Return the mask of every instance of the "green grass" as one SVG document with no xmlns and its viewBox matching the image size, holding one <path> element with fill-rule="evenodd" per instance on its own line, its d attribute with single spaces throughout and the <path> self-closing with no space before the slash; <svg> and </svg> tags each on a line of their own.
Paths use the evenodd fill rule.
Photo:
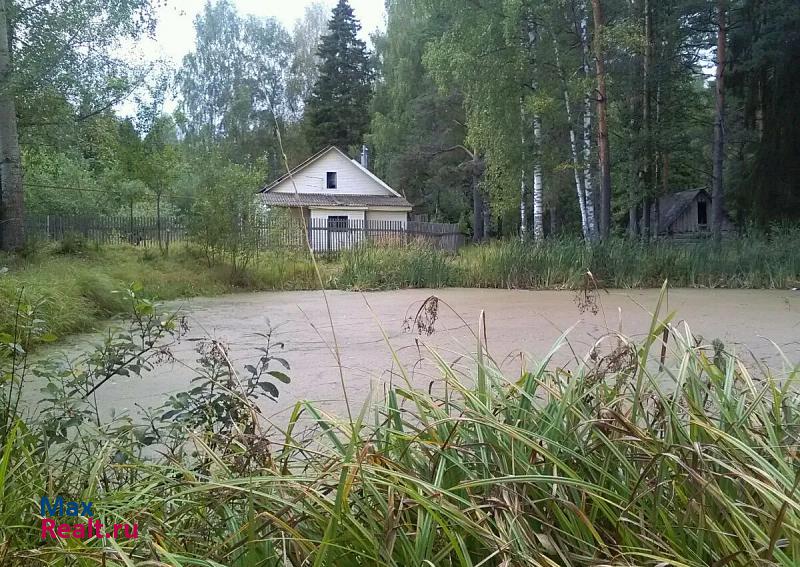
<svg viewBox="0 0 800 567">
<path fill-rule="evenodd" d="M 666 279 L 673 287 L 784 288 L 800 282 L 800 247 L 794 245 L 800 238 L 796 231 L 769 237 L 763 235 L 727 240 L 716 246 L 710 242 L 695 244 L 653 243 L 649 245 L 617 238 L 591 247 L 578 239 L 570 238 L 549 240 L 539 245 L 514 241 L 495 242 L 479 246 L 468 246 L 455 255 L 416 245 L 401 249 L 383 248 L 361 248 L 343 253 L 341 271 L 336 282 L 339 287 L 362 289 L 386 289 L 408 287 L 441 287 L 445 286 L 493 288 L 546 289 L 574 289 L 584 287 L 587 272 L 591 272 L 599 286 L 610 288 L 658 287 Z"/>
<path fill-rule="evenodd" d="M 364 410 L 354 422 L 330 417 L 310 404 L 297 403 L 286 431 L 269 430 L 264 437 L 241 434 L 212 449 L 209 434 L 185 432 L 188 451 L 180 458 L 115 462 L 115 440 L 101 442 L 88 462 L 48 461 L 37 452 L 37 424 L 18 425 L 5 444 L 0 463 L 0 560 L 9 565 L 62 565 L 323 566 L 599 566 L 796 566 L 800 560 L 800 405 L 797 369 L 762 369 L 752 374 L 732 355 L 695 344 L 687 329 L 672 330 L 669 358 L 663 368 L 654 359 L 667 319 L 654 318 L 649 335 L 639 344 L 623 340 L 603 356 L 576 360 L 570 372 L 550 362 L 551 352 L 522 376 L 503 376 L 476 338 L 474 387 L 466 385 L 434 351 L 428 354 L 441 370 L 432 393 L 400 382 L 374 411 Z M 38 537 L 37 498 L 60 491 L 94 501 L 98 517 L 140 521 L 140 541 L 119 540 L 111 552 L 106 541 L 41 542 Z M 319 432 L 310 442 L 301 430 L 302 414 Z M 113 479 L 113 489 L 102 490 L 102 478 Z"/>
<path fill-rule="evenodd" d="M 248 290 L 256 291 L 316 288 L 312 263 L 302 254 L 262 253 L 249 269 L 235 274 L 225 265 L 208 266 L 205 258 L 192 248 L 174 248 L 167 257 L 157 251 L 126 246 L 84 250 L 70 254 L 62 254 L 56 249 L 45 249 L 27 258 L 0 257 L 0 266 L 9 268 L 8 272 L 0 275 L 0 333 L 12 331 L 17 304 L 36 306 L 37 317 L 45 321 L 53 334 L 61 336 L 93 329 L 98 322 L 125 311 L 128 306 L 121 296 L 113 291 L 124 289 L 134 281 L 141 283 L 149 296 L 162 300 L 186 297 L 209 296 Z"/>
</svg>

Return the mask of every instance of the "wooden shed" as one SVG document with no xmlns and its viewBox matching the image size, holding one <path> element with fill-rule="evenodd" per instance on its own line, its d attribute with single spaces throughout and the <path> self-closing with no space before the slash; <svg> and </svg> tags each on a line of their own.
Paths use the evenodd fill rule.
<svg viewBox="0 0 800 567">
<path fill-rule="evenodd" d="M 711 195 L 704 189 L 694 189 L 674 193 L 660 197 L 658 210 L 654 205 L 651 211 L 651 222 L 658 227 L 658 236 L 666 238 L 689 238 L 706 236 L 711 232 L 712 204 Z M 735 231 L 735 227 L 728 214 L 724 211 L 722 233 L 731 233 Z"/>
</svg>

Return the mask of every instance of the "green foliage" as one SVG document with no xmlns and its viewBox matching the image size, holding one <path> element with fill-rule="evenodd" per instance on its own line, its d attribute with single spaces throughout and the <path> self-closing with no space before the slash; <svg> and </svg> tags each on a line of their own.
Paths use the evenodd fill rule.
<svg viewBox="0 0 800 567">
<path fill-rule="evenodd" d="M 616 239 L 590 246 L 580 239 L 572 237 L 548 240 L 539 246 L 513 240 L 463 248 L 456 254 L 431 249 L 425 246 L 391 247 L 365 247 L 343 252 L 341 258 L 341 269 L 335 282 L 338 287 L 357 289 L 390 289 L 408 287 L 445 287 L 536 289 L 579 289 L 584 286 L 586 273 L 590 271 L 600 287 L 615 288 L 655 287 L 666 279 L 678 287 L 741 288 L 787 288 L 800 281 L 800 253 L 786 243 L 797 237 L 797 229 L 766 234 L 754 233 L 740 239 L 728 240 L 716 247 L 710 243 L 680 244 L 665 242 L 645 244 Z"/>
<path fill-rule="evenodd" d="M 102 248 L 98 250 L 86 249 L 79 255 L 56 254 L 59 250 L 43 249 L 27 258 L 0 257 L 0 333 L 12 333 L 15 322 L 15 306 L 19 303 L 35 306 L 38 318 L 46 321 L 46 331 L 60 337 L 94 329 L 98 323 L 126 311 L 128 306 L 114 290 L 123 288 L 134 281 L 141 282 L 148 296 L 163 299 L 217 295 L 244 289 L 261 290 L 311 289 L 316 287 L 316 277 L 310 260 L 301 254 L 289 254 L 276 251 L 260 253 L 258 259 L 245 270 L 234 271 L 230 265 L 220 263 L 208 268 L 203 251 L 193 248 L 175 250 L 168 258 L 155 251 L 128 246 Z M 325 273 L 333 268 L 323 262 L 322 267 Z M 40 341 L 34 334 L 30 339 L 34 344 Z"/>
<path fill-rule="evenodd" d="M 134 40 L 155 29 L 154 3 L 149 0 L 122 0 L 111 3 L 94 0 L 77 0 L 66 2 L 40 2 L 36 0 L 16 0 L 9 3 L 10 19 L 13 29 L 9 35 L 16 40 L 12 47 L 15 78 L 11 83 L 18 94 L 23 125 L 29 116 L 38 117 L 31 122 L 40 122 L 53 108 L 52 101 L 58 101 L 56 109 L 65 109 L 63 100 L 75 101 L 79 107 L 66 109 L 72 115 L 94 115 L 129 92 L 136 81 L 141 79 L 143 69 L 121 56 L 121 50 L 114 49 L 122 39 Z"/>
<path fill-rule="evenodd" d="M 346 151 L 352 147 L 360 145 L 369 124 L 369 104 L 372 93 L 372 72 L 365 43 L 356 36 L 361 28 L 347 0 L 339 0 L 328 23 L 328 33 L 322 37 L 318 53 L 320 61 L 318 78 L 305 107 L 305 126 L 309 147 L 315 152 L 332 145 Z"/>
<path fill-rule="evenodd" d="M 364 290 L 386 289 L 412 287 L 424 287 L 435 288 L 457 285 L 457 271 L 451 259 L 445 254 L 435 250 L 424 244 L 413 243 L 406 246 L 377 247 L 368 245 L 360 246 L 342 253 L 341 262 L 341 269 L 335 281 L 336 286 L 347 289 Z"/>
<path fill-rule="evenodd" d="M 187 136 L 187 142 L 205 152 L 216 146 L 229 161 L 240 164 L 252 164 L 266 156 L 272 172 L 277 170 L 281 163 L 275 132 L 276 120 L 283 127 L 295 105 L 288 100 L 285 69 L 289 67 L 292 46 L 289 34 L 275 18 L 242 17 L 229 0 L 207 3 L 195 23 L 196 38 L 194 51 L 186 56 L 179 72 L 181 127 Z"/>
<path fill-rule="evenodd" d="M 236 370 L 231 361 L 229 345 L 217 339 L 205 339 L 200 341 L 196 349 L 199 354 L 197 374 L 191 381 L 191 389 L 171 396 L 161 409 L 165 410 L 158 419 L 169 425 L 176 443 L 176 451 L 185 441 L 185 431 L 203 430 L 209 437 L 208 444 L 214 450 L 224 446 L 235 433 L 242 432 L 247 435 L 253 435 L 260 426 L 253 406 L 263 399 L 277 401 L 279 390 L 276 382 L 288 384 L 290 379 L 286 372 L 290 370 L 289 362 L 275 354 L 284 348 L 284 344 L 274 339 L 275 331 L 270 328 L 264 333 L 255 333 L 262 343 L 257 349 L 261 354 L 255 364 L 245 364 L 243 376 Z M 158 431 L 158 436 L 163 443 L 167 435 Z M 283 370 L 273 369 L 277 362 Z"/>
<path fill-rule="evenodd" d="M 328 10 L 321 2 L 314 2 L 305 8 L 304 17 L 296 21 L 292 35 L 292 52 L 291 72 L 287 82 L 287 95 L 290 107 L 294 113 L 301 114 L 303 105 L 310 97 L 319 75 L 319 64 L 318 49 L 321 37 L 327 29 L 327 22 Z"/>
<path fill-rule="evenodd" d="M 730 153 L 731 167 L 731 182 L 742 219 L 752 219 L 763 225 L 778 220 L 800 218 L 800 158 L 796 149 L 800 144 L 800 110 L 795 100 L 800 84 L 800 75 L 796 63 L 800 55 L 800 6 L 794 1 L 778 0 L 764 3 L 751 0 L 736 2 L 730 40 L 733 63 L 728 82 L 735 97 Z"/>
<path fill-rule="evenodd" d="M 423 61 L 440 88 L 457 91 L 462 95 L 466 120 L 465 144 L 488 155 L 486 192 L 491 195 L 492 210 L 497 217 L 506 211 L 519 209 L 519 184 L 523 162 L 525 126 L 522 121 L 522 106 L 532 94 L 528 47 L 523 13 L 516 4 L 494 1 L 478 9 L 465 4 L 453 8 L 447 1 L 430 1 L 432 18 L 447 22 L 441 36 L 428 42 Z M 474 32 L 479 29 L 485 31 L 479 35 Z"/>
<path fill-rule="evenodd" d="M 234 273 L 244 271 L 257 254 L 260 244 L 259 222 L 264 212 L 256 196 L 262 177 L 256 169 L 227 163 L 210 154 L 203 160 L 198 181 L 199 190 L 189 213 L 188 228 L 193 241 L 204 250 L 209 265 L 218 262 L 227 262 L 232 266 Z"/>
<path fill-rule="evenodd" d="M 469 172 L 460 165 L 470 159 L 461 149 L 454 147 L 464 141 L 464 115 L 462 98 L 456 90 L 441 92 L 425 68 L 422 59 L 427 43 L 445 33 L 446 20 L 428 17 L 409 0 L 387 2 L 388 20 L 386 35 L 377 45 L 377 55 L 382 63 L 381 76 L 372 105 L 372 116 L 368 141 L 373 150 L 375 172 L 391 186 L 402 188 L 407 199 L 415 205 L 415 212 L 447 222 L 458 222 L 469 207 Z"/>
</svg>

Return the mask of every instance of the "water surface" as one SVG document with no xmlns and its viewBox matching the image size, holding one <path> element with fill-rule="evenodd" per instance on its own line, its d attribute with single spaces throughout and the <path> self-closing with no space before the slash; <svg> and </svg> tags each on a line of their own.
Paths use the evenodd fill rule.
<svg viewBox="0 0 800 567">
<path fill-rule="evenodd" d="M 546 355 L 562 333 L 570 328 L 569 341 L 554 357 L 559 364 L 575 364 L 575 358 L 584 358 L 598 340 L 606 351 L 615 344 L 608 333 L 618 331 L 637 339 L 647 333 L 660 290 L 618 290 L 600 293 L 597 314 L 579 309 L 575 292 L 469 289 L 440 289 L 361 293 L 333 291 L 327 293 L 331 319 L 321 291 L 254 293 L 173 302 L 167 306 L 187 312 L 191 337 L 212 336 L 230 344 L 232 358 L 239 367 L 256 361 L 262 340 L 257 334 L 272 326 L 286 347 L 281 356 L 290 363 L 291 385 L 280 385 L 280 402 L 264 402 L 263 412 L 280 423 L 286 420 L 287 409 L 300 399 L 316 400 L 325 409 L 344 416 L 345 410 L 342 376 L 350 405 L 358 410 L 371 391 L 380 393 L 390 381 L 402 380 L 395 359 L 400 361 L 408 378 L 417 386 L 426 387 L 440 375 L 426 349 L 433 349 L 468 381 L 477 343 L 475 334 L 481 310 L 485 311 L 487 348 L 507 376 L 513 377 Z M 693 334 L 707 343 L 718 338 L 753 366 L 765 361 L 781 372 L 786 366 L 775 345 L 781 348 L 791 364 L 800 363 L 800 293 L 795 291 L 672 289 L 662 313 L 675 312 L 674 324 L 685 332 L 682 322 L 687 321 Z M 106 411 L 137 411 L 135 406 L 157 406 L 170 394 L 187 388 L 196 358 L 196 342 L 184 340 L 172 348 L 177 362 L 162 365 L 142 378 L 120 378 L 100 389 L 97 400 Z M 406 323 L 412 319 L 426 298 L 435 294 L 440 300 L 432 335 L 418 334 L 414 324 L 410 333 Z M 79 336 L 59 350 L 83 349 L 91 337 Z M 337 344 L 342 371 L 336 360 Z"/>
</svg>

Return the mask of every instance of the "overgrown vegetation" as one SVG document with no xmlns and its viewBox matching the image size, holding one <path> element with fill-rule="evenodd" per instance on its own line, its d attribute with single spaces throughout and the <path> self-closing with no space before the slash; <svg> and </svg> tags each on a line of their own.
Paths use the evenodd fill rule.
<svg viewBox="0 0 800 567">
<path fill-rule="evenodd" d="M 127 305 L 114 290 L 124 288 L 135 281 L 141 283 L 146 296 L 165 300 L 187 297 L 216 295 L 243 290 L 265 290 L 308 289 L 317 287 L 312 265 L 303 253 L 259 252 L 256 261 L 245 270 L 233 270 L 230 264 L 222 262 L 209 265 L 201 251 L 192 248 L 176 247 L 168 257 L 159 253 L 157 249 L 141 249 L 130 246 L 92 248 L 76 238 L 69 241 L 66 254 L 63 246 L 42 249 L 25 258 L 0 256 L 0 269 L 8 267 L 8 272 L 0 275 L 0 333 L 9 333 L 14 324 L 17 305 L 22 304 L 35 308 L 41 319 L 47 321 L 48 331 L 59 336 L 93 329 L 97 321 L 125 311 Z"/>
<path fill-rule="evenodd" d="M 159 315 L 158 307 L 129 290 L 124 294 L 134 313 L 134 328 L 112 336 L 100 350 L 76 362 L 69 373 L 75 391 L 48 386 L 45 416 L 23 422 L 7 401 L 24 386 L 24 355 L 3 339 L 3 451 L 0 460 L 0 558 L 5 565 L 122 565 L 148 561 L 174 565 L 342 565 L 557 565 L 794 566 L 800 558 L 800 462 L 800 400 L 797 393 L 798 368 L 752 373 L 720 344 L 713 348 L 695 341 L 687 327 L 670 332 L 670 353 L 662 366 L 651 351 L 670 318 L 655 316 L 648 334 L 639 345 L 623 337 L 610 337 L 565 369 L 549 362 L 554 350 L 520 376 L 503 377 L 477 337 L 470 382 L 432 353 L 442 372 L 431 390 L 413 390 L 402 371 L 379 405 L 349 421 L 328 416 L 311 404 L 297 403 L 283 431 L 264 424 L 248 385 L 223 348 L 200 349 L 199 383 L 183 399 L 203 400 L 215 387 L 229 420 L 204 420 L 205 406 L 182 405 L 191 419 L 174 419 L 180 412 L 157 410 L 140 424 L 127 417 L 105 418 L 92 409 L 90 387 L 111 387 L 106 376 L 137 380 L 138 367 L 119 363 L 121 353 L 134 351 L 136 363 L 153 364 L 168 351 L 169 336 L 180 331 L 179 321 Z M 68 545 L 40 538 L 39 497 L 56 494 L 93 503 L 95 520 L 138 524 L 139 539 L 71 539 Z M 17 333 L 38 333 L 25 318 Z M 52 371 L 42 370 L 51 385 L 60 383 Z M 309 437 L 300 419 L 320 432 Z M 267 353 L 258 362 L 268 365 L 275 360 Z"/>
<path fill-rule="evenodd" d="M 782 230 L 769 234 L 756 233 L 714 245 L 709 242 L 679 245 L 667 242 L 645 244 L 617 238 L 591 246 L 576 238 L 553 239 L 538 245 L 516 241 L 497 242 L 464 248 L 456 255 L 436 251 L 421 245 L 398 249 L 374 247 L 364 247 L 342 253 L 341 268 L 336 282 L 339 287 L 359 289 L 388 289 L 402 287 L 456 287 L 546 289 L 577 289 L 584 285 L 586 272 L 591 272 L 599 286 L 612 288 L 658 287 L 666 278 L 676 287 L 749 288 L 783 288 L 797 285 L 800 280 L 800 251 L 786 243 L 797 240 L 797 230 Z"/>
</svg>

